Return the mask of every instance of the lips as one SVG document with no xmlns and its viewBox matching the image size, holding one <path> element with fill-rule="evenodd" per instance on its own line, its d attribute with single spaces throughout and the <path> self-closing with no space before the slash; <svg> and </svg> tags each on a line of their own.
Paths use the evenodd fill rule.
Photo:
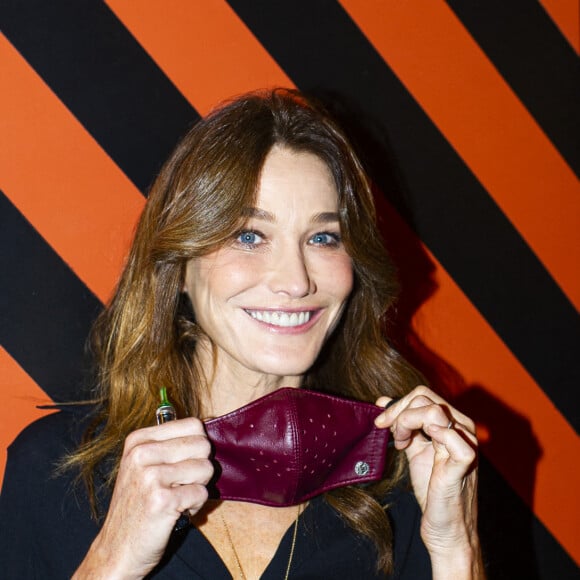
<svg viewBox="0 0 580 580">
<path fill-rule="evenodd" d="M 301 326 L 309 322 L 311 315 L 311 311 L 289 312 L 281 311 L 271 311 L 247 310 L 246 312 L 253 318 L 261 322 L 275 326 L 288 328 Z"/>
</svg>

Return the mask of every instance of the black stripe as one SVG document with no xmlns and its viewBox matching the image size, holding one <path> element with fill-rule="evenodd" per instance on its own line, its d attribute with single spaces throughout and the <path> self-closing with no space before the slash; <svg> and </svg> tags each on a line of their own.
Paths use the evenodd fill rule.
<svg viewBox="0 0 580 580">
<path fill-rule="evenodd" d="M 10 0 L 0 2 L 0 20 L 4 34 L 140 190 L 145 192 L 159 168 L 189 124 L 198 119 L 198 114 L 104 3 L 99 1 L 29 0 L 25 2 Z"/>
<path fill-rule="evenodd" d="M 505 482 L 494 468 L 485 458 L 481 456 L 479 466 L 479 525 L 488 580 L 512 580 L 516 579 L 537 580 L 543 579 L 578 580 L 578 568 L 574 561 L 557 542 L 541 522 L 537 519 L 520 498 Z M 533 473 L 531 473 L 531 485 L 533 485 Z"/>
<path fill-rule="evenodd" d="M 577 362 L 577 346 L 580 342 L 580 318 L 574 308 L 484 189 L 339 5 L 333 1 L 295 2 L 290 10 L 284 2 L 229 0 L 230 5 L 297 85 L 304 90 L 323 92 L 349 101 L 347 108 L 356 109 L 356 125 L 369 125 L 374 134 L 363 145 L 371 145 L 375 163 L 370 169 L 383 191 L 391 193 L 392 183 L 385 174 L 385 139 L 389 140 L 405 184 L 405 195 L 392 196 L 393 202 L 463 290 L 577 431 L 580 424 L 576 390 L 580 380 Z"/>
<path fill-rule="evenodd" d="M 580 149 L 578 138 L 580 130 L 580 61 L 573 49 L 544 10 L 540 2 L 530 2 L 526 0 L 487 0 L 483 2 L 469 2 L 454 0 L 446 0 L 453 10 L 548 136 L 572 169 L 580 177 Z"/>
<path fill-rule="evenodd" d="M 91 324 L 101 305 L 97 298 L 91 293 L 12 204 L 4 194 L 0 191 L 0 269 L 2 273 L 0 287 L 0 342 L 9 353 L 54 401 L 80 400 L 84 394 L 82 387 L 85 377 L 84 343 Z"/>
</svg>

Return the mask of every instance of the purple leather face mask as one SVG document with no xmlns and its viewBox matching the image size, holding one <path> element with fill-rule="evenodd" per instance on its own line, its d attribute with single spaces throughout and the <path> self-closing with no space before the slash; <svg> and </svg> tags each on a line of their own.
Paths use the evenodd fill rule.
<svg viewBox="0 0 580 580">
<path fill-rule="evenodd" d="M 286 506 L 295 505 L 333 488 L 381 479 L 384 470 L 389 429 L 376 429 L 374 419 L 383 409 L 368 403 L 357 402 L 298 388 L 281 388 L 233 412 L 205 422 L 207 434 L 214 448 L 214 460 L 216 475 L 210 484 L 210 497 L 244 501 L 273 506 Z"/>
</svg>

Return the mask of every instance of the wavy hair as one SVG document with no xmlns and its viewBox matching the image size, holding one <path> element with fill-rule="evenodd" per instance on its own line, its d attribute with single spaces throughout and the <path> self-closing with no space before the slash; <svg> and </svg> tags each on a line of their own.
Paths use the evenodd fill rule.
<svg viewBox="0 0 580 580">
<path fill-rule="evenodd" d="M 108 487 L 114 483 L 125 437 L 132 431 L 150 424 L 158 403 L 159 386 L 165 386 L 180 416 L 199 416 L 208 387 L 207 380 L 194 355 L 195 345 L 202 332 L 182 291 L 186 261 L 205 255 L 229 241 L 243 223 L 242 209 L 255 205 L 261 169 L 274 144 L 318 156 L 328 167 L 336 183 L 342 240 L 354 266 L 354 286 L 343 318 L 304 380 L 304 387 L 371 402 L 381 395 L 402 396 L 420 381 L 422 377 L 407 364 L 389 344 L 384 335 L 384 323 L 398 293 L 395 274 L 375 222 L 375 211 L 368 179 L 346 136 L 321 106 L 292 90 L 278 89 L 247 94 L 227 102 L 196 124 L 185 136 L 160 171 L 139 222 L 128 259 L 114 295 L 94 325 L 91 340 L 96 369 L 96 391 L 99 413 L 80 447 L 67 460 L 66 465 L 78 467 L 88 488 L 94 515 L 97 511 L 95 473 L 98 466 L 106 459 Z M 378 501 L 405 475 L 404 455 L 393 451 L 384 480 L 367 488 L 349 487 L 326 493 L 326 499 L 352 527 L 375 543 L 378 555 L 378 569 L 392 570 L 392 531 L 384 508 Z"/>
</svg>

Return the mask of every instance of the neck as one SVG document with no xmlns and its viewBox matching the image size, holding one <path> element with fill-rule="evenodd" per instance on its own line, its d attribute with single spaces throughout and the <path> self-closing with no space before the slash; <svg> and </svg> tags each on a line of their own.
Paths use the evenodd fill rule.
<svg viewBox="0 0 580 580">
<path fill-rule="evenodd" d="M 231 379 L 227 381 L 213 381 L 210 386 L 208 395 L 203 402 L 203 419 L 217 417 L 238 409 L 261 397 L 266 395 L 282 387 L 300 387 L 299 381 L 291 381 L 284 379 L 277 381 L 264 381 L 259 383 L 249 384 L 235 379 Z"/>
<path fill-rule="evenodd" d="M 210 348 L 197 348 L 196 356 L 206 378 L 208 386 L 205 396 L 202 396 L 202 418 L 206 419 L 223 415 L 239 408 L 282 387 L 299 387 L 302 382 L 302 376 L 283 376 L 258 372 L 246 368 L 225 356 L 218 356 L 216 361 Z"/>
</svg>

